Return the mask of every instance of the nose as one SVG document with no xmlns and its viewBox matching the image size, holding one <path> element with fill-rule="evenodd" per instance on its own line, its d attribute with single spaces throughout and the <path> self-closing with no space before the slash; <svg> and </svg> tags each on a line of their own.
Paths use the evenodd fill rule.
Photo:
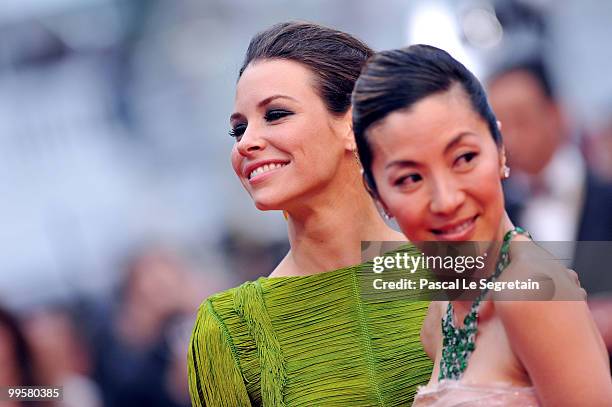
<svg viewBox="0 0 612 407">
<path fill-rule="evenodd" d="M 442 215 L 449 215 L 455 213 L 461 206 L 465 200 L 465 194 L 457 184 L 455 180 L 448 176 L 443 176 L 433 182 L 430 203 L 430 211 L 435 214 Z"/>
<path fill-rule="evenodd" d="M 265 148 L 267 144 L 264 138 L 260 136 L 256 130 L 251 126 L 247 127 L 247 128 L 237 144 L 238 151 L 242 156 L 246 157 L 250 157 L 256 152 Z"/>
</svg>

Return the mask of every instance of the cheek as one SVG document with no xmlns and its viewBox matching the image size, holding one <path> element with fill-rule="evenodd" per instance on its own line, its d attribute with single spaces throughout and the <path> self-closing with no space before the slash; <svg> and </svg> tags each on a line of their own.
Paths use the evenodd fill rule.
<svg viewBox="0 0 612 407">
<path fill-rule="evenodd" d="M 345 152 L 343 146 L 338 142 L 338 138 L 330 132 L 329 128 L 323 127 L 309 128 L 303 128 L 298 139 L 290 140 L 284 145 L 290 150 L 301 177 L 308 178 L 329 178 L 337 175 L 338 167 L 342 161 Z"/>
<path fill-rule="evenodd" d="M 396 190 L 389 186 L 383 186 L 378 188 L 381 197 L 386 206 L 395 219 L 402 232 L 411 240 L 425 240 L 428 229 L 424 223 L 427 218 L 427 198 L 422 189 L 409 193 L 403 193 Z"/>
<path fill-rule="evenodd" d="M 241 177 L 241 169 L 242 157 L 239 153 L 236 145 L 235 144 L 232 148 L 230 156 L 232 168 L 233 168 L 235 172 L 238 177 Z"/>
<path fill-rule="evenodd" d="M 497 164 L 490 164 L 487 168 L 483 168 L 477 179 L 470 184 L 470 194 L 485 211 L 486 217 L 493 223 L 497 223 L 500 219 L 504 206 L 504 200 L 499 171 Z"/>
<path fill-rule="evenodd" d="M 406 199 L 403 205 L 399 208 L 397 208 L 394 214 L 399 227 L 409 240 L 415 241 L 427 239 L 428 230 L 425 224 L 423 223 L 426 217 L 423 204 L 417 200 L 412 200 Z"/>
</svg>

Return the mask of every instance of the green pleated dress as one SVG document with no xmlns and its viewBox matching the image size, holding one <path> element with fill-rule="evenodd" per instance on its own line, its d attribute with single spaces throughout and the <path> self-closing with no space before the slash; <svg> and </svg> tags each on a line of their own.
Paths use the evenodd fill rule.
<svg viewBox="0 0 612 407">
<path fill-rule="evenodd" d="M 428 302 L 385 297 L 372 299 L 362 295 L 358 274 L 360 265 L 319 274 L 293 277 L 263 278 L 214 295 L 201 304 L 191 339 L 188 357 L 190 393 L 194 406 L 407 406 L 411 405 L 417 386 L 427 384 L 432 370 L 432 363 L 424 352 L 420 340 L 420 331 L 428 306 Z"/>
</svg>

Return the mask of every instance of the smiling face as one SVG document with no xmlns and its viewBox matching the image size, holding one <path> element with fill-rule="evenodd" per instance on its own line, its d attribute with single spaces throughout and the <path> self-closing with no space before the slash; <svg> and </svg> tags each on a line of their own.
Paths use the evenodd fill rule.
<svg viewBox="0 0 612 407">
<path fill-rule="evenodd" d="M 308 68 L 294 61 L 276 59 L 251 62 L 238 81 L 235 102 L 235 111 L 231 116 L 231 134 L 237 139 L 231 154 L 232 165 L 242 184 L 249 193 L 260 210 L 288 209 L 305 198 L 325 188 L 334 177 L 343 158 L 351 147 L 347 142 L 347 133 L 350 129 L 350 116 L 337 117 L 329 113 L 315 86 L 315 76 Z"/>
<path fill-rule="evenodd" d="M 455 84 L 449 91 L 428 96 L 415 104 L 409 109 L 392 112 L 369 130 L 373 156 L 372 170 L 381 201 L 395 218 L 404 233 L 411 241 L 461 240 L 490 241 L 499 239 L 504 211 L 503 193 L 500 180 L 504 162 L 503 155 L 491 136 L 487 123 L 475 112 L 461 87 Z"/>
</svg>

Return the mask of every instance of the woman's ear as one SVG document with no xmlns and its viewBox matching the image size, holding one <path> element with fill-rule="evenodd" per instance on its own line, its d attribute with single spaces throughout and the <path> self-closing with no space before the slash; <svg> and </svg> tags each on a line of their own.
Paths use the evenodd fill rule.
<svg viewBox="0 0 612 407">
<path fill-rule="evenodd" d="M 353 132 L 352 117 L 352 106 L 347 111 L 339 120 L 341 120 L 341 132 L 340 134 L 343 139 L 346 150 L 351 151 L 356 151 L 356 144 L 355 137 Z"/>
<path fill-rule="evenodd" d="M 390 213 L 386 205 L 376 190 L 372 180 L 370 178 L 363 170 L 361 170 L 363 183 L 365 188 L 374 201 L 376 206 L 382 211 L 382 215 L 387 221 L 393 217 Z"/>
</svg>

